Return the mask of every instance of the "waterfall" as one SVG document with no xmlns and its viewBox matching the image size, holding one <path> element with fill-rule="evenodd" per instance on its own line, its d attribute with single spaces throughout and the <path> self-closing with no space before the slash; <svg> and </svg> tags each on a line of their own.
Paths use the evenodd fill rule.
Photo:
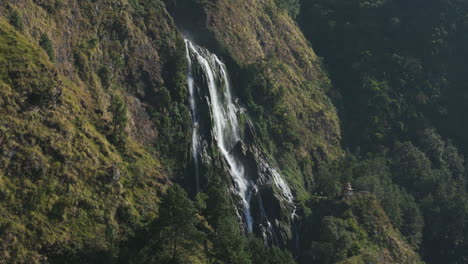
<svg viewBox="0 0 468 264">
<path fill-rule="evenodd" d="M 230 168 L 230 173 L 235 183 L 235 186 L 242 200 L 248 232 L 252 232 L 253 221 L 250 211 L 250 205 L 251 189 L 252 185 L 245 172 L 244 165 L 238 162 L 230 152 L 235 145 L 240 140 L 237 116 L 238 108 L 233 104 L 228 77 L 225 65 L 214 55 L 194 45 L 190 41 L 186 40 L 189 73 L 188 82 L 191 106 L 194 125 L 194 133 L 196 133 L 197 128 L 195 96 L 195 92 L 192 71 L 193 64 L 191 54 L 197 61 L 198 65 L 200 65 L 205 76 L 208 88 L 210 108 L 214 126 L 213 131 L 219 150 L 226 160 Z M 196 157 L 198 151 L 194 149 L 194 157 Z M 193 147 L 197 147 L 198 143 L 192 143 Z M 197 135 L 192 137 L 199 137 Z"/>
<path fill-rule="evenodd" d="M 267 216 L 268 208 L 264 208 L 259 186 L 263 184 L 271 188 L 272 185 L 276 186 L 275 190 L 280 191 L 280 200 L 292 208 L 292 214 L 289 218 L 294 218 L 295 207 L 293 202 L 294 198 L 289 187 L 276 170 L 269 164 L 264 156 L 256 157 L 256 164 L 262 169 L 261 173 L 269 176 L 263 178 L 261 183 L 253 181 L 247 170 L 247 162 L 234 154 L 236 145 L 243 142 L 238 120 L 238 115 L 242 110 L 233 101 L 228 73 L 225 65 L 218 57 L 207 50 L 185 39 L 188 65 L 188 86 L 193 127 L 192 142 L 192 155 L 194 160 L 196 172 L 196 182 L 199 186 L 199 163 L 202 145 L 200 142 L 206 133 L 200 132 L 200 115 L 207 114 L 211 117 L 210 127 L 204 129 L 209 130 L 209 134 L 213 136 L 218 150 L 228 165 L 228 169 L 234 184 L 235 191 L 242 200 L 242 210 L 247 232 L 252 232 L 255 226 L 260 228 L 264 234 L 266 240 L 278 241 L 275 229 Z M 256 217 L 252 216 L 251 206 L 253 202 L 259 210 Z M 275 225 L 278 226 L 278 218 L 275 218 Z M 257 199 L 251 199 L 254 195 Z M 205 111 L 210 113 L 201 113 Z"/>
<path fill-rule="evenodd" d="M 189 99 L 191 111 L 193 129 L 192 130 L 192 157 L 194 161 L 195 169 L 195 176 L 196 192 L 198 193 L 200 190 L 199 164 L 198 152 L 199 146 L 199 133 L 198 112 L 197 114 L 195 87 L 194 80 L 192 74 L 192 62 L 189 51 L 188 45 L 186 45 L 186 55 L 188 64 L 187 75 L 187 79 L 189 94 Z"/>
</svg>

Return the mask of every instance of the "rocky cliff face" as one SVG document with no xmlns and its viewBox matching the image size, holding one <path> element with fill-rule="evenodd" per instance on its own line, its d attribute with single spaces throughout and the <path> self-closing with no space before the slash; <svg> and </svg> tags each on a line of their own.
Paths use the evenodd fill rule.
<svg viewBox="0 0 468 264">
<path fill-rule="evenodd" d="M 243 222 L 247 233 L 253 232 L 262 237 L 269 243 L 285 247 L 292 240 L 291 224 L 295 217 L 294 197 L 289 186 L 274 166 L 272 162 L 264 152 L 257 145 L 255 130 L 247 113 L 231 95 L 236 90 L 231 84 L 226 66 L 221 62 L 217 56 L 187 40 L 188 82 L 193 123 L 192 150 L 197 188 L 197 192 L 204 191 L 207 187 L 205 183 L 211 181 L 207 173 L 200 173 L 200 163 L 204 170 L 209 169 L 211 160 L 221 160 L 221 167 L 227 174 L 233 194 L 241 200 L 237 206 L 238 214 Z"/>
<path fill-rule="evenodd" d="M 257 226 L 255 231 L 258 235 L 263 237 L 268 242 L 274 245 L 290 248 L 294 248 L 294 239 L 296 234 L 293 233 L 294 227 L 294 222 L 297 221 L 295 199 L 289 187 L 275 168 L 272 167 L 271 162 L 268 158 L 265 153 L 252 144 L 246 145 L 242 142 L 239 142 L 234 150 L 236 156 L 246 164 L 246 168 L 256 186 L 254 193 L 252 195 L 252 200 L 257 202 L 252 209 L 253 215 L 257 223 L 262 223 Z"/>
</svg>

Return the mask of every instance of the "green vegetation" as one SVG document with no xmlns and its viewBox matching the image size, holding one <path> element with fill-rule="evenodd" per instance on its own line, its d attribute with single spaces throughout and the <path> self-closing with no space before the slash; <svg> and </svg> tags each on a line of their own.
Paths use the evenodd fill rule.
<svg viewBox="0 0 468 264">
<path fill-rule="evenodd" d="M 112 115 L 112 128 L 110 137 L 110 141 L 121 148 L 125 147 L 127 135 L 126 130 L 128 119 L 127 107 L 125 102 L 123 98 L 116 94 L 112 99 L 108 110 Z"/>
<path fill-rule="evenodd" d="M 466 87 L 468 75 L 464 72 L 468 55 L 468 6 L 462 1 L 432 1 L 260 0 L 256 1 L 236 0 L 200 1 L 196 0 L 64 1 L 17 0 L 0 2 L 0 194 L 0 263 L 236 263 L 240 264 L 345 263 L 430 263 L 466 263 L 468 242 L 467 165 L 463 157 L 468 153 Z M 201 193 L 188 192 L 194 172 L 189 170 L 191 123 L 187 90 L 185 46 L 180 30 L 212 50 L 226 63 L 239 101 L 248 110 L 239 117 L 246 134 L 248 130 L 247 115 L 252 122 L 254 131 L 252 140 L 272 159 L 295 194 L 298 215 L 291 229 L 298 235 L 284 248 L 267 245 L 257 236 L 244 234 L 234 205 L 240 203 L 230 194 L 231 180 L 221 168 L 222 159 L 214 158 L 202 165 L 203 187 Z M 349 182 L 355 188 L 354 195 L 343 197 L 343 187 Z"/>
<path fill-rule="evenodd" d="M 51 0 L 49 1 L 38 1 L 37 3 L 40 7 L 44 9 L 48 12 L 50 13 L 54 13 L 56 12 L 65 5 L 65 0 Z"/>
<path fill-rule="evenodd" d="M 298 0 L 275 0 L 276 3 L 278 7 L 287 11 L 292 18 L 296 18 L 300 11 L 300 1 Z"/>
<path fill-rule="evenodd" d="M 111 74 L 112 74 L 109 68 L 110 67 L 105 66 L 101 66 L 103 67 L 99 68 L 98 73 L 99 79 L 100 77 L 101 85 L 105 88 L 109 88 L 111 84 Z"/>
<path fill-rule="evenodd" d="M 180 168 L 184 168 L 188 165 L 180 162 L 186 160 L 187 148 L 186 142 L 190 140 L 191 119 L 190 112 L 188 105 L 188 95 L 186 85 L 187 83 L 186 72 L 185 42 L 181 39 L 177 39 L 175 46 L 176 50 L 173 55 L 171 60 L 166 64 L 167 72 L 163 77 L 167 85 L 160 88 L 156 95 L 158 103 L 159 115 L 154 115 L 156 123 L 161 127 L 159 139 L 161 139 L 157 146 L 163 157 L 170 160 Z"/>
<path fill-rule="evenodd" d="M 333 197 L 339 197 L 343 184 L 350 181 L 357 191 L 369 192 L 375 195 L 382 205 L 393 226 L 399 229 L 413 249 L 419 249 L 423 256 L 435 253 L 427 251 L 427 247 L 437 250 L 456 261 L 465 257 L 463 248 L 466 229 L 462 221 L 467 217 L 465 168 L 466 164 L 454 146 L 442 140 L 434 130 L 426 130 L 421 137 L 419 147 L 414 146 L 411 142 L 396 142 L 394 146 L 378 154 L 370 153 L 363 156 L 348 154 L 342 159 L 323 166 L 316 178 L 315 193 L 321 193 Z M 444 241 L 444 245 L 440 245 L 438 241 Z"/>
<path fill-rule="evenodd" d="M 334 107 L 326 94 L 331 84 L 318 59 L 302 34 L 284 8 L 293 6 L 296 1 L 276 1 L 272 0 L 248 2 L 242 1 L 222 0 L 212 4 L 204 1 L 176 1 L 185 3 L 174 7 L 171 11 L 176 18 L 182 16 L 182 25 L 190 28 L 196 18 L 191 18 L 193 14 L 210 18 L 206 25 L 203 24 L 199 27 L 206 27 L 208 32 L 200 31 L 201 36 L 207 35 L 214 38 L 211 43 L 209 36 L 207 46 L 218 46 L 228 65 L 231 78 L 242 103 L 246 105 L 258 136 L 257 141 L 278 165 L 286 179 L 296 189 L 299 199 L 305 199 L 309 196 L 308 189 L 313 180 L 313 171 L 320 161 L 341 156 L 339 122 Z"/>
<path fill-rule="evenodd" d="M 21 16 L 17 10 L 13 10 L 10 15 L 9 18 L 9 23 L 17 30 L 21 32 L 23 29 L 23 24 Z"/>
<path fill-rule="evenodd" d="M 301 241 L 302 253 L 299 263 L 421 263 L 417 255 L 413 251 L 411 247 L 406 244 L 398 231 L 393 228 L 377 200 L 373 195 L 361 193 L 344 200 L 325 198 L 312 198 L 307 204 L 312 210 L 304 220 L 305 225 L 301 231 L 302 237 L 306 237 Z"/>
<path fill-rule="evenodd" d="M 244 264 L 263 263 L 267 264 L 282 263 L 290 264 L 294 263 L 291 254 L 276 247 L 268 247 L 258 239 L 245 237 L 240 230 L 237 219 L 227 193 L 225 189 L 211 189 L 206 193 L 200 193 L 198 197 L 204 196 L 202 204 L 192 202 L 187 196 L 186 192 L 179 185 L 173 185 L 161 200 L 158 219 L 153 223 L 147 233 L 134 238 L 139 241 L 140 247 L 135 247 L 136 242 L 128 252 L 126 256 L 122 256 L 120 262 L 125 263 L 222 263 Z M 213 205 L 222 212 L 210 210 Z M 220 182 L 214 184 L 219 187 Z M 206 214 L 208 218 L 201 216 Z M 215 214 L 210 215 L 210 211 Z"/>
<path fill-rule="evenodd" d="M 53 263 L 98 263 L 170 261 L 177 263 L 260 263 L 256 253 L 262 254 L 263 264 L 279 260 L 285 263 L 294 263 L 291 254 L 274 247 L 268 247 L 256 238 L 246 238 L 241 230 L 226 183 L 213 183 L 207 192 L 199 194 L 197 202 L 192 202 L 180 187 L 172 187 L 166 192 L 167 186 L 181 175 L 186 166 L 190 124 L 186 86 L 184 44 L 160 2 L 156 1 L 131 2 L 131 10 L 98 1 L 99 3 L 80 3 L 79 8 L 72 11 L 68 2 L 63 2 L 59 9 L 41 4 L 28 3 L 31 11 L 24 14 L 31 23 L 41 25 L 42 35 L 37 43 L 37 28 L 30 28 L 30 23 L 23 25 L 23 34 L 19 34 L 0 17 L 0 61 L 7 67 L 0 68 L 0 199 L 0 262 L 39 263 L 46 261 Z M 69 12 L 85 14 L 82 21 L 90 31 L 61 22 L 62 13 Z M 76 30 L 67 43 L 63 43 L 63 33 Z M 100 18 L 92 16 L 96 5 L 100 5 Z M 97 38 L 92 29 L 99 29 L 102 35 Z M 63 49 L 56 52 L 52 43 Z M 106 23 L 94 23 L 95 18 Z M 72 53 L 71 58 L 61 56 Z M 7 8 L 0 3 L 0 10 Z M 220 177 L 211 176 L 213 181 Z"/>
<path fill-rule="evenodd" d="M 168 181 L 153 143 L 145 144 L 154 138 L 152 127 L 136 128 L 134 124 L 145 118 L 145 110 L 131 92 L 147 86 L 139 83 L 126 84 L 125 79 L 139 67 L 138 56 L 125 56 L 133 59 L 126 68 L 118 68 L 98 46 L 106 46 L 105 40 L 98 40 L 87 31 L 77 31 L 68 38 L 69 43 L 62 43 L 62 35 L 74 26 L 59 20 L 63 16 L 43 13 L 34 3 L 27 2 L 27 11 L 14 6 L 12 10 L 20 10 L 30 23 L 23 24 L 23 34 L 18 34 L 4 17 L 0 18 L 0 87 L 0 262 L 11 263 L 104 263 L 115 262 L 125 249 L 123 245 L 138 232 L 153 222 L 157 215 L 158 202 L 167 187 Z M 78 54 L 74 58 L 62 57 L 54 66 L 50 61 L 62 53 L 55 53 L 52 43 L 57 43 L 66 54 Z M 93 19 L 84 2 L 76 12 L 87 13 L 82 22 L 90 26 L 98 26 L 85 19 Z M 38 25 L 43 33 L 38 42 L 35 38 L 38 28 L 30 29 L 31 24 Z M 151 45 L 142 56 L 154 56 L 155 50 Z M 109 5 L 100 9 L 108 16 L 113 16 Z M 0 8 L 2 12 L 11 7 L 2 1 Z M 68 3 L 64 3 L 62 12 L 71 12 Z M 129 51 L 135 52 L 136 42 L 131 42 Z M 100 65 L 108 65 L 109 70 L 99 71 Z M 160 72 L 153 72 L 155 80 Z M 142 132 L 135 136 L 136 129 Z M 141 32 L 134 27 L 134 32 Z M 150 63 L 161 63 L 156 60 Z"/>
<path fill-rule="evenodd" d="M 329 1 L 302 1 L 302 12 L 298 19 L 302 29 L 316 50 L 324 59 L 336 88 L 334 100 L 340 112 L 345 146 L 357 155 L 348 157 L 323 169 L 317 188 L 332 195 L 345 181 L 352 181 L 359 190 L 371 191 L 376 194 L 395 227 L 399 228 L 413 246 L 419 245 L 419 251 L 426 263 L 464 263 L 468 258 L 466 251 L 468 228 L 465 224 L 468 218 L 466 164 L 463 157 L 467 155 L 466 132 L 466 104 L 462 102 L 465 98 L 467 77 L 460 69 L 465 67 L 467 57 L 466 43 L 468 6 L 463 2 L 439 1 L 343 1 L 339 0 Z"/>
<path fill-rule="evenodd" d="M 162 199 L 159 211 L 159 217 L 151 231 L 154 238 L 147 240 L 144 248 L 139 254 L 135 263 L 185 263 L 190 262 L 190 259 L 196 257 L 199 251 L 203 252 L 203 248 L 201 242 L 205 240 L 202 232 L 197 229 L 196 226 L 200 220 L 196 215 L 197 212 L 192 202 L 184 191 L 180 186 L 176 185 L 169 189 L 165 197 Z"/>
<path fill-rule="evenodd" d="M 50 39 L 46 33 L 43 33 L 40 38 L 39 43 L 40 46 L 42 47 L 49 57 L 51 61 L 54 61 L 55 59 L 54 50 L 53 45 Z"/>
</svg>

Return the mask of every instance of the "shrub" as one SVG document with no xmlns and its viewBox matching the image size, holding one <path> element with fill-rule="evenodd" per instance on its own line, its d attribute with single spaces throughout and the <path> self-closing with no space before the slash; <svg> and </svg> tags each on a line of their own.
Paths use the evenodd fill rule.
<svg viewBox="0 0 468 264">
<path fill-rule="evenodd" d="M 108 66 L 102 66 L 98 71 L 98 75 L 101 81 L 102 86 L 105 88 L 109 88 L 111 80 L 111 72 Z"/>
<path fill-rule="evenodd" d="M 166 108 L 170 106 L 171 100 L 171 96 L 169 91 L 166 87 L 162 87 L 159 92 L 160 99 L 161 101 L 161 105 Z"/>
<path fill-rule="evenodd" d="M 43 33 L 40 38 L 39 44 L 44 50 L 48 55 L 51 61 L 54 61 L 55 59 L 53 46 L 52 42 L 46 33 Z"/>
<path fill-rule="evenodd" d="M 112 125 L 112 131 L 110 141 L 119 147 L 124 147 L 126 142 L 126 131 L 125 131 L 127 124 L 128 120 L 127 107 L 123 98 L 119 95 L 115 95 L 112 100 L 108 110 L 113 114 Z"/>
<path fill-rule="evenodd" d="M 13 10 L 9 17 L 9 23 L 13 26 L 14 26 L 16 30 L 21 31 L 23 30 L 23 26 L 22 19 L 18 11 L 14 10 Z"/>
</svg>

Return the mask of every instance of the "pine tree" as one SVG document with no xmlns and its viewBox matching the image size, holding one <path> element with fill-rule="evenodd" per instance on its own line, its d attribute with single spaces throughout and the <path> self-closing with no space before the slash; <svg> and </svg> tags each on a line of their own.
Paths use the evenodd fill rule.
<svg viewBox="0 0 468 264">
<path fill-rule="evenodd" d="M 152 237 L 145 246 L 139 253 L 135 263 L 168 263 L 166 264 L 190 263 L 189 258 L 195 256 L 202 250 L 205 239 L 204 234 L 195 227 L 199 221 L 197 217 L 197 211 L 192 201 L 188 198 L 187 194 L 183 188 L 175 183 L 167 192 L 161 203 L 159 211 L 159 217 L 155 224 L 151 235 Z"/>
<path fill-rule="evenodd" d="M 163 239 L 167 241 L 171 254 L 171 262 L 178 262 L 177 259 L 182 255 L 178 253 L 183 250 L 190 251 L 195 247 L 195 243 L 202 234 L 195 228 L 196 222 L 196 210 L 191 200 L 187 196 L 186 192 L 179 185 L 174 185 L 168 192 L 161 205 L 159 222 L 162 228 L 160 234 Z"/>
<path fill-rule="evenodd" d="M 213 239 L 216 254 L 218 259 L 223 263 L 240 264 L 248 264 L 252 263 L 250 253 L 247 247 L 247 239 L 242 233 L 239 227 L 239 222 L 235 217 L 230 216 L 220 217 L 216 233 L 214 241 Z"/>
</svg>

